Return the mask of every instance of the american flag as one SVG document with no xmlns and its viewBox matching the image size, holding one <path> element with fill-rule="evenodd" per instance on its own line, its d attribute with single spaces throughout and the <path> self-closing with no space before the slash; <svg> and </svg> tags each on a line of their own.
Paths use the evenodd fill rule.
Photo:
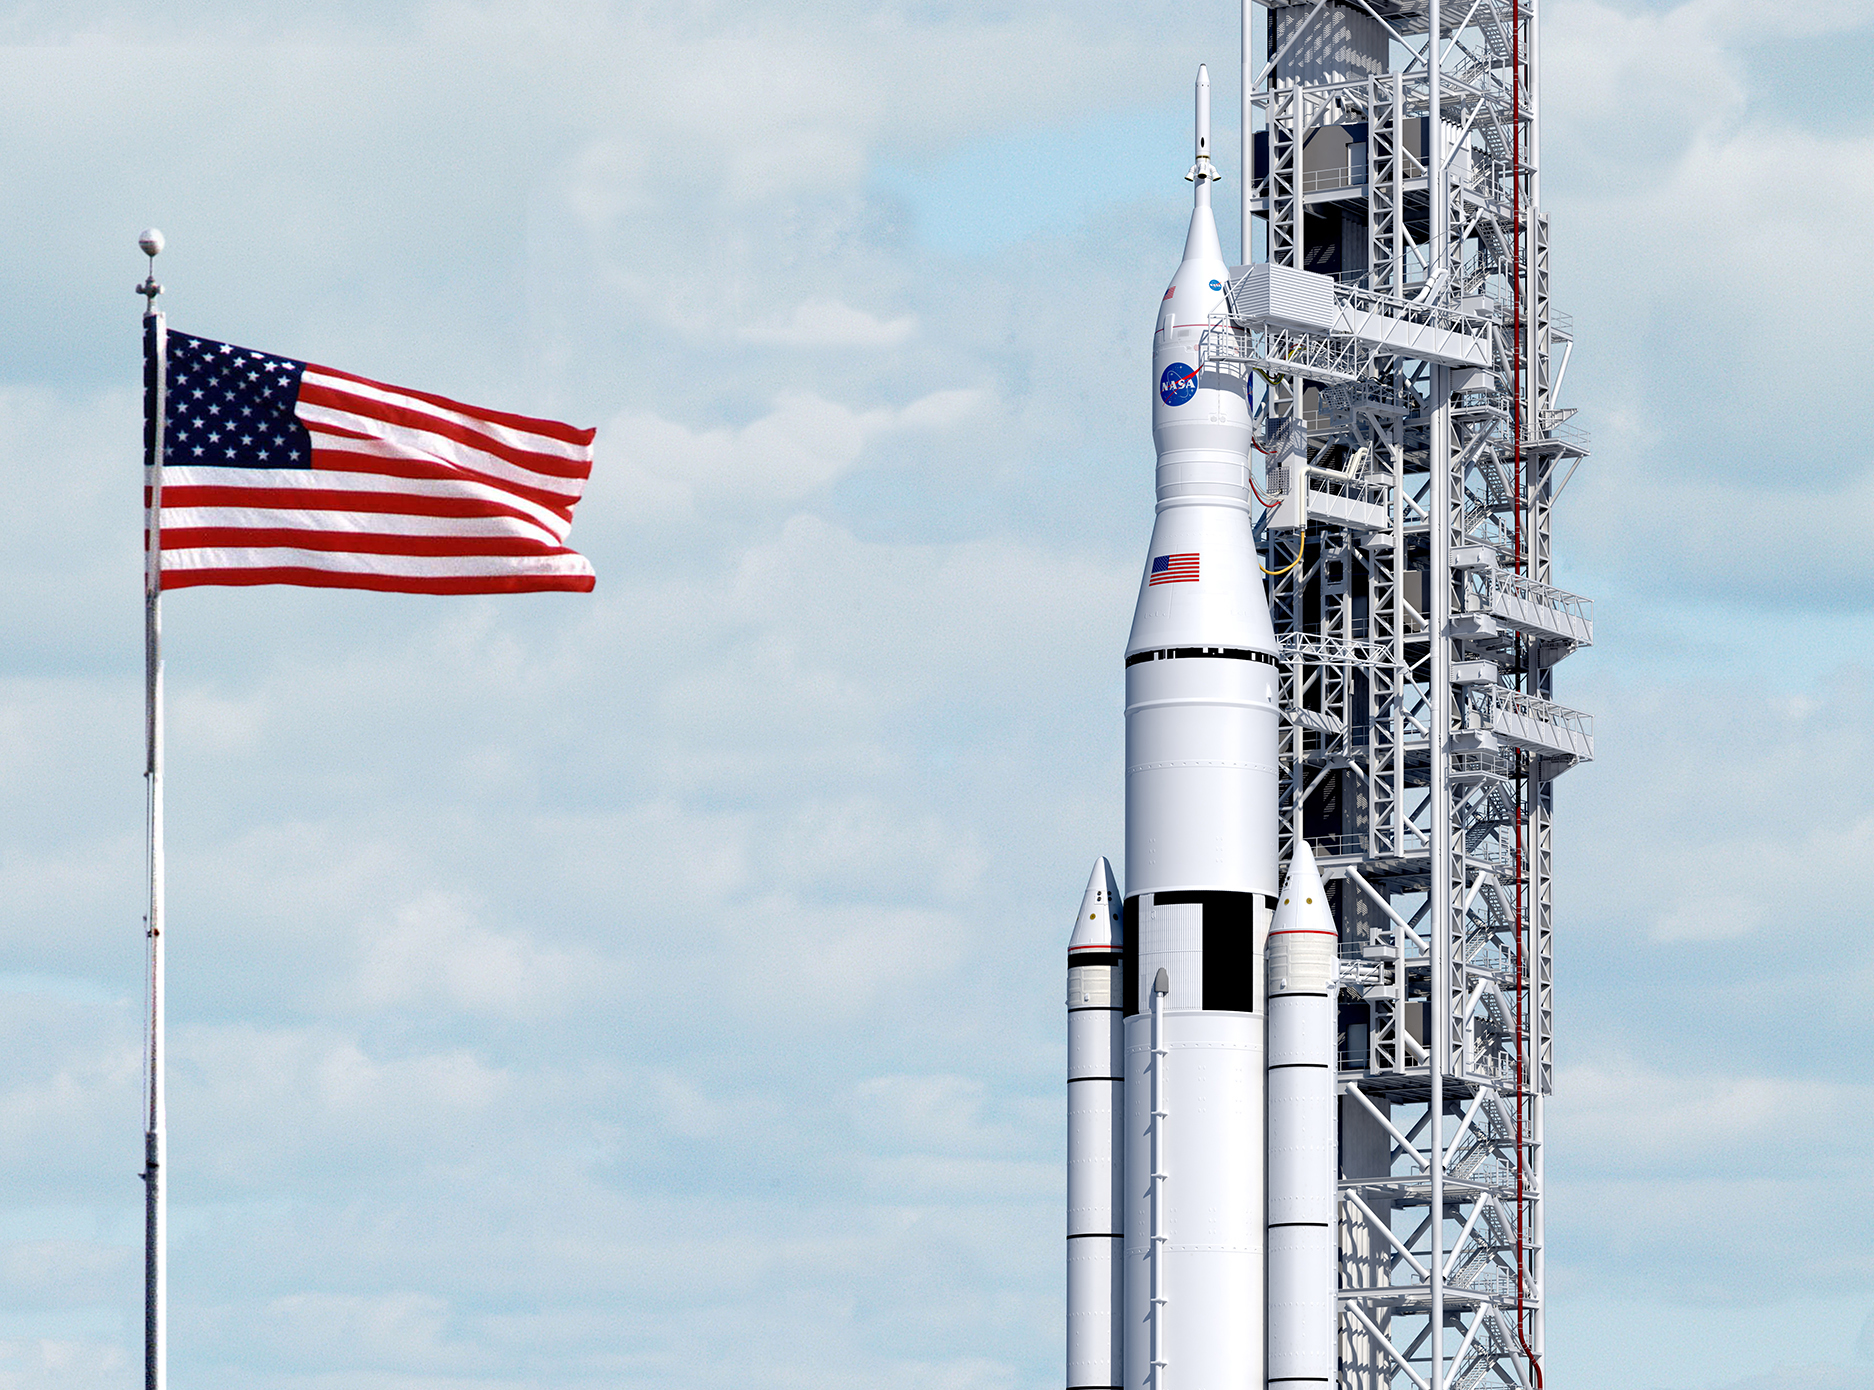
<svg viewBox="0 0 1874 1390">
<path fill-rule="evenodd" d="M 160 534 L 161 586 L 286 584 L 432 593 L 472 593 L 593 589 L 590 563 L 565 545 L 574 507 L 591 470 L 593 430 L 488 410 L 286 358 L 179 333 L 168 333 Z M 146 332 L 146 453 L 154 440 L 155 325 Z"/>
<path fill-rule="evenodd" d="M 1148 585 L 1157 585 L 1162 583 L 1195 582 L 1199 581 L 1199 552 L 1155 556 L 1152 560 Z"/>
</svg>

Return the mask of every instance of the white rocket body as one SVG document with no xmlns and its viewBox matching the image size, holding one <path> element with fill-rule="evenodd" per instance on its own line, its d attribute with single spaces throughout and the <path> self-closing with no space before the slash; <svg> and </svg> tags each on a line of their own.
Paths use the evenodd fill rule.
<svg viewBox="0 0 1874 1390">
<path fill-rule="evenodd" d="M 1123 1086 L 1120 897 L 1111 866 L 1103 856 L 1094 866 L 1068 946 L 1067 1390 L 1115 1390 L 1121 1383 L 1120 1283 L 1122 1234 L 1121 1154 L 1123 1143 Z"/>
<path fill-rule="evenodd" d="M 1334 1209 L 1337 1155 L 1335 1076 L 1337 931 L 1310 848 L 1300 840 L 1268 934 L 1266 984 L 1268 1031 L 1268 1383 L 1271 1390 L 1329 1390 L 1337 1373 L 1337 1247 Z"/>
<path fill-rule="evenodd" d="M 1259 1390 L 1264 1381 L 1264 1017 L 1260 1010 L 1261 939 L 1276 892 L 1278 654 L 1251 529 L 1249 475 L 1250 426 L 1243 371 L 1211 362 L 1204 336 L 1223 301 L 1227 273 L 1211 211 L 1207 75 L 1199 69 L 1194 209 L 1183 258 L 1162 303 L 1154 345 L 1153 430 L 1157 456 L 1157 513 L 1126 657 L 1126 794 L 1124 1267 L 1122 1316 L 1125 1390 Z"/>
</svg>

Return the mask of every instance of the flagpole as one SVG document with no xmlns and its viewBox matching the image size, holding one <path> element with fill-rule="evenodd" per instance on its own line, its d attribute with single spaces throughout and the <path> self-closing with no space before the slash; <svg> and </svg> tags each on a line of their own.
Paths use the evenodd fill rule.
<svg viewBox="0 0 1874 1390">
<path fill-rule="evenodd" d="M 163 668 L 161 646 L 161 514 L 166 417 L 166 320 L 155 304 L 163 288 L 154 279 L 154 260 L 165 244 L 160 232 L 152 227 L 139 238 L 140 247 L 150 259 L 150 274 L 136 291 L 145 297 L 146 407 L 146 562 L 144 587 L 146 687 L 146 814 L 148 841 L 149 901 L 146 928 L 148 947 L 148 1029 L 145 1134 L 146 1162 L 145 1377 L 146 1390 L 166 1390 L 166 1123 L 164 1069 L 164 993 Z"/>
</svg>

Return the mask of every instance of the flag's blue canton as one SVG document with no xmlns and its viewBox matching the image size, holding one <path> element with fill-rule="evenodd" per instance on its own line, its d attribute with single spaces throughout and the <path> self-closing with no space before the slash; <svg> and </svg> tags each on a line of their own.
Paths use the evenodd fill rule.
<svg viewBox="0 0 1874 1390">
<path fill-rule="evenodd" d="M 1167 555 L 1154 557 L 1152 564 L 1152 572 L 1155 574 L 1164 572 L 1168 569 L 1171 557 Z"/>
<path fill-rule="evenodd" d="M 293 413 L 305 363 L 172 332 L 167 336 L 167 423 L 164 462 L 173 467 L 195 466 L 309 469 L 312 464 L 310 435 Z"/>
</svg>

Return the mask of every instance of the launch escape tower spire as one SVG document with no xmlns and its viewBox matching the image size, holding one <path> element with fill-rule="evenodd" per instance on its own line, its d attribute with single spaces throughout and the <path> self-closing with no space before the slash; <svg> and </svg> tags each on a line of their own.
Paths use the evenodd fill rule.
<svg viewBox="0 0 1874 1390">
<path fill-rule="evenodd" d="M 1544 1337 L 1543 1104 L 1552 1087 L 1552 827 L 1556 776 L 1593 755 L 1590 719 L 1553 703 L 1553 668 L 1593 637 L 1590 603 L 1551 584 L 1551 508 L 1588 446 L 1557 398 L 1573 341 L 1570 322 L 1550 307 L 1548 218 L 1542 212 L 1538 0 L 1273 0 L 1260 12 L 1244 0 L 1244 261 L 1206 340 L 1206 359 L 1255 371 L 1256 423 L 1272 504 L 1257 527 L 1281 652 L 1281 861 L 1310 842 L 1339 931 L 1338 1375 L 1346 1389 L 1540 1386 Z M 1252 20 L 1266 32 L 1267 62 L 1250 67 Z"/>
</svg>

